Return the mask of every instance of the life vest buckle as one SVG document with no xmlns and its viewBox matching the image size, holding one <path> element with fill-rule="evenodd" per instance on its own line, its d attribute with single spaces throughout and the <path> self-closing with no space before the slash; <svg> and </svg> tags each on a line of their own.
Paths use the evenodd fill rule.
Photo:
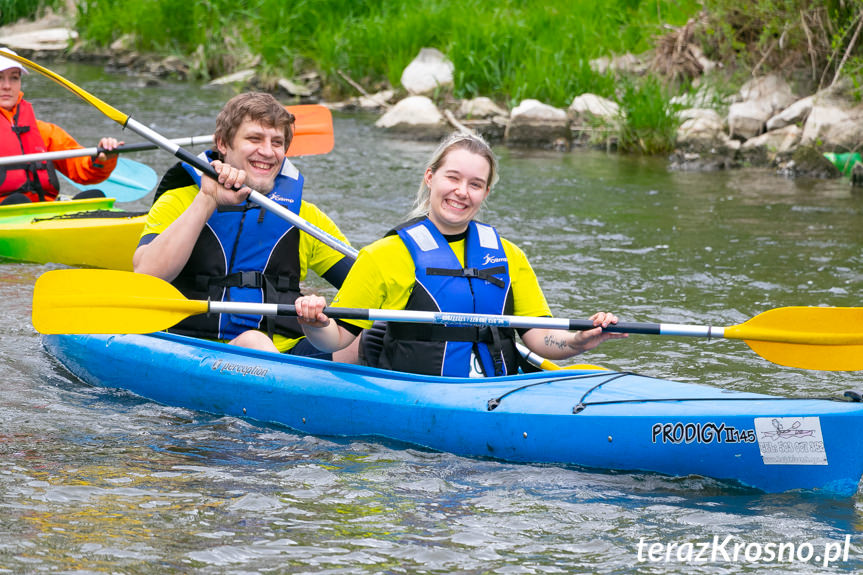
<svg viewBox="0 0 863 575">
<path fill-rule="evenodd" d="M 240 287 L 243 287 L 259 289 L 263 286 L 263 274 L 257 271 L 246 271 L 240 272 L 241 276 Z"/>
</svg>

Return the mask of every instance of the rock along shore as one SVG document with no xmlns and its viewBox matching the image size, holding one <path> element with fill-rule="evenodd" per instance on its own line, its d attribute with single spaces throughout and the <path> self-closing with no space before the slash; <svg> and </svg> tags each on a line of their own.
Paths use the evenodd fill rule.
<svg viewBox="0 0 863 575">
<path fill-rule="evenodd" d="M 454 67 L 438 49 L 424 48 L 402 73 L 400 88 L 370 93 L 343 73 L 338 74 L 360 94 L 343 102 L 323 102 L 320 76 L 313 74 L 264 82 L 253 67 L 210 81 L 210 85 L 236 85 L 243 89 L 265 89 L 288 103 L 321 103 L 338 110 L 380 113 L 376 126 L 382 130 L 420 139 L 438 139 L 455 129 L 474 130 L 493 142 L 513 146 L 545 148 L 566 151 L 583 145 L 615 150 L 624 114 L 617 102 L 589 93 L 576 95 L 568 108 L 562 109 L 528 98 L 510 110 L 485 97 L 457 101 L 445 95 L 452 93 Z M 750 166 L 773 167 L 781 176 L 831 178 L 854 172 L 853 183 L 863 183 L 863 165 L 838 165 L 825 157 L 823 152 L 857 152 L 863 145 L 863 106 L 845 95 L 847 88 L 841 81 L 816 94 L 797 95 L 779 75 L 756 76 L 730 98 L 719 98 L 708 86 L 686 99 L 675 99 L 679 123 L 674 150 L 670 157 L 670 168 L 684 170 L 716 170 Z M 137 53 L 127 47 L 128 39 L 120 39 L 107 50 L 96 52 L 81 50 L 75 31 L 65 27 L 66 18 L 51 14 L 39 21 L 19 23 L 0 29 L 0 43 L 31 59 L 54 61 L 64 59 L 105 63 L 107 70 L 132 72 L 143 76 L 148 83 L 164 77 L 190 77 L 191 65 L 179 58 Z M 645 72 L 650 56 L 625 55 L 614 59 L 602 59 L 591 63 L 598 71 L 637 74 Z M 687 47 L 690 62 L 703 74 L 708 74 L 718 66 L 704 59 L 696 45 Z"/>
</svg>

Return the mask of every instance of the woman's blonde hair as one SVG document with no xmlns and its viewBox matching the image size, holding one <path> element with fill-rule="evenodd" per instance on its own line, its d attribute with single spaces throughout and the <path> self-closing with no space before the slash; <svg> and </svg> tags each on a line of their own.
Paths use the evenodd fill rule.
<svg viewBox="0 0 863 575">
<path fill-rule="evenodd" d="M 489 175 L 487 185 L 490 191 L 498 180 L 497 160 L 488 143 L 480 136 L 472 133 L 462 132 L 455 132 L 443 140 L 432 155 L 423 172 L 423 177 L 412 209 L 409 215 L 410 219 L 427 216 L 430 209 L 430 191 L 425 181 L 425 174 L 429 169 L 434 174 L 444 163 L 448 154 L 452 151 L 458 149 L 464 149 L 472 153 L 483 156 L 489 163 Z"/>
</svg>

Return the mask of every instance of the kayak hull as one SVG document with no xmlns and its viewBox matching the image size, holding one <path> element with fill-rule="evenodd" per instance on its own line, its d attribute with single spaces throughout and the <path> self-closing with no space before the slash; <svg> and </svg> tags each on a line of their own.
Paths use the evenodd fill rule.
<svg viewBox="0 0 863 575">
<path fill-rule="evenodd" d="M 464 456 L 496 458 L 505 461 L 575 465 L 608 470 L 654 472 L 675 476 L 701 475 L 734 482 L 768 492 L 811 490 L 844 496 L 856 493 L 863 468 L 863 404 L 821 399 L 794 399 L 740 392 L 602 370 L 568 370 L 477 380 L 420 376 L 236 348 L 225 344 L 160 333 L 148 335 L 43 335 L 43 346 L 74 375 L 89 384 L 125 389 L 163 404 L 283 425 L 305 433 L 335 436 L 378 436 Z"/>
<path fill-rule="evenodd" d="M 0 206 L 0 257 L 12 260 L 36 263 L 51 263 L 131 271 L 133 254 L 146 219 L 146 215 L 124 216 L 119 211 L 112 217 L 114 198 L 97 198 L 95 199 L 62 201 Z"/>
</svg>

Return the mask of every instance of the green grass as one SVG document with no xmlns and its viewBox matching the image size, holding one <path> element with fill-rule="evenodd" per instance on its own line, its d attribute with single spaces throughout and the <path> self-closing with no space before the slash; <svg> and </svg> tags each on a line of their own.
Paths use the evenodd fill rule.
<svg viewBox="0 0 863 575">
<path fill-rule="evenodd" d="M 671 104 L 667 89 L 656 77 L 647 76 L 640 80 L 624 80 L 620 98 L 621 112 L 626 116 L 619 134 L 619 146 L 621 150 L 646 154 L 656 154 L 672 152 L 676 136 L 676 132 L 679 125 L 675 107 Z"/>
<path fill-rule="evenodd" d="M 79 0 L 78 29 L 84 40 L 103 47 L 125 34 L 135 35 L 137 48 L 186 55 L 203 52 L 205 73 L 214 76 L 228 72 L 238 59 L 230 54 L 260 55 L 262 69 L 274 75 L 292 76 L 312 68 L 320 72 L 328 83 L 351 89 L 339 80 L 336 71 L 341 70 L 370 88 L 387 83 L 398 87 L 401 72 L 422 47 L 437 47 L 453 61 L 457 72 L 455 95 L 461 97 L 485 95 L 509 104 L 531 97 L 559 106 L 568 106 L 574 96 L 587 91 L 613 96 L 613 80 L 595 74 L 588 65 L 590 59 L 629 51 L 639 53 L 649 49 L 662 24 L 681 25 L 700 8 L 697 0 L 466 0 L 460 1 L 430 0 L 420 3 L 404 0 L 253 0 L 243 3 L 227 0 Z"/>
<path fill-rule="evenodd" d="M 422 47 L 435 47 L 448 56 L 455 66 L 454 97 L 487 96 L 510 107 L 530 97 L 565 109 L 575 96 L 589 92 L 617 101 L 626 115 L 618 138 L 622 149 L 663 154 L 673 143 L 677 124 L 669 98 L 688 89 L 687 84 L 671 85 L 655 77 L 628 80 L 596 73 L 588 63 L 595 58 L 651 50 L 656 36 L 667 33 L 666 25 L 681 26 L 704 11 L 706 24 L 696 39 L 713 59 L 726 64 L 724 86 L 733 91 L 737 79 L 777 70 L 794 76 L 808 88 L 829 83 L 841 62 L 854 87 L 863 93 L 863 38 L 851 42 L 863 0 L 559 0 L 246 0 L 77 0 L 79 34 L 84 41 L 103 48 L 122 36 L 130 35 L 139 50 L 179 55 L 192 62 L 194 72 L 204 78 L 220 75 L 254 64 L 266 78 L 291 77 L 313 69 L 322 75 L 330 99 L 355 93 L 337 73 L 342 71 L 371 91 L 388 86 L 400 87 L 401 72 Z M 31 3 L 26 0 L 0 0 L 0 7 L 21 6 Z"/>
<path fill-rule="evenodd" d="M 312 69 L 320 73 L 332 99 L 354 93 L 337 72 L 342 71 L 372 91 L 388 85 L 399 87 L 401 73 L 422 47 L 434 47 L 446 54 L 455 66 L 454 97 L 487 96 L 511 107 L 530 97 L 565 109 L 575 96 L 588 92 L 617 100 L 620 86 L 614 76 L 597 74 L 588 63 L 597 57 L 648 51 L 665 24 L 681 25 L 701 7 L 698 0 L 466 0 L 459 1 L 429 0 L 421 3 L 405 0 L 256 0 L 241 3 L 229 0 L 79 0 L 78 32 L 85 41 L 102 48 L 122 36 L 131 35 L 138 50 L 177 54 L 191 59 L 195 71 L 205 78 L 220 75 L 251 64 L 258 55 L 257 68 L 269 77 L 292 76 Z M 666 93 L 656 82 L 629 86 L 622 94 L 627 115 L 620 141 L 623 148 L 649 153 L 664 152 L 674 140 Z"/>
<path fill-rule="evenodd" d="M 0 0 L 0 26 L 4 26 L 22 19 L 33 19 L 43 13 L 46 8 L 58 9 L 62 4 L 62 0 Z"/>
<path fill-rule="evenodd" d="M 342 71 L 371 91 L 388 86 L 400 87 L 401 72 L 422 47 L 434 47 L 446 54 L 455 66 L 454 97 L 487 96 L 510 107 L 530 97 L 565 109 L 577 95 L 589 92 L 617 101 L 626 114 L 619 141 L 622 148 L 647 153 L 663 153 L 673 140 L 676 123 L 668 98 L 688 89 L 687 85 L 670 85 L 654 77 L 627 80 L 596 73 L 588 63 L 595 58 L 651 50 L 656 36 L 667 33 L 666 25 L 680 26 L 703 13 L 707 14 L 697 40 L 710 57 L 725 64 L 723 86 L 732 92 L 741 78 L 777 70 L 793 77 L 803 93 L 829 84 L 841 64 L 854 89 L 863 94 L 863 37 L 853 40 L 863 0 L 568 0 L 278 0 L 76 0 L 78 33 L 84 42 L 104 48 L 120 37 L 131 36 L 138 50 L 177 55 L 190 61 L 194 74 L 206 79 L 255 64 L 266 80 L 315 70 L 322 75 L 330 100 L 355 93 L 337 72 Z M 4 22 L 36 14 L 46 6 L 58 7 L 62 0 L 0 0 L 0 15 Z"/>
</svg>

